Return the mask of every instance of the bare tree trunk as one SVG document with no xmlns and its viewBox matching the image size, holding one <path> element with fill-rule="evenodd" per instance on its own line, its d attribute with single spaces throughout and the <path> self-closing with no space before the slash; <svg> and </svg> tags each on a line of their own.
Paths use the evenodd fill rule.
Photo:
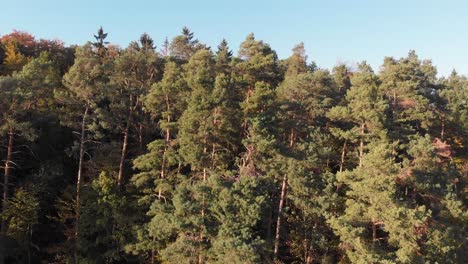
<svg viewBox="0 0 468 264">
<path fill-rule="evenodd" d="M 214 142 L 212 145 L 211 160 L 212 165 L 211 166 L 213 170 L 215 166 L 216 150 L 216 145 Z"/>
<path fill-rule="evenodd" d="M 313 245 L 313 241 L 311 241 L 309 247 L 309 249 L 306 260 L 306 264 L 312 264 L 315 259 L 315 257 Z"/>
<path fill-rule="evenodd" d="M 161 179 L 165 179 L 166 163 L 166 154 L 168 150 L 170 143 L 171 131 L 169 127 L 166 127 L 165 144 L 164 151 L 162 157 L 161 168 L 160 175 Z M 171 122 L 170 107 L 170 102 L 167 93 L 165 97 L 166 101 L 166 109 L 168 114 L 167 117 L 167 125 Z M 162 192 L 160 188 L 159 187 L 158 193 L 158 197 L 161 198 Z"/>
<path fill-rule="evenodd" d="M 156 238 L 154 235 L 152 241 L 153 245 L 152 243 L 151 259 L 151 264 L 154 264 L 156 253 L 155 242 Z"/>
<path fill-rule="evenodd" d="M 164 178 L 165 176 L 166 159 L 165 156 L 169 146 L 170 142 L 171 132 L 169 127 L 166 128 L 165 143 L 165 147 L 162 159 L 161 172 L 161 178 Z M 166 109 L 168 113 L 167 120 L 168 125 L 171 121 L 171 117 L 169 113 L 170 109 L 169 98 L 167 94 L 166 97 Z"/>
<path fill-rule="evenodd" d="M 283 178 L 283 179 L 280 198 L 278 210 L 278 214 L 277 221 L 275 238 L 274 247 L 274 259 L 277 259 L 278 255 L 279 246 L 280 240 L 280 235 L 282 220 L 283 208 L 287 190 L 287 175 L 285 174 Z"/>
<path fill-rule="evenodd" d="M 202 264 L 203 262 L 202 246 L 203 236 L 203 232 L 204 231 L 200 230 L 199 241 L 199 247 L 198 264 Z M 205 213 L 206 201 L 205 194 L 203 191 L 202 195 L 202 199 L 201 216 L 203 222 L 204 220 Z M 205 130 L 204 145 L 203 153 L 206 155 L 208 151 L 207 146 L 207 137 L 206 132 Z M 207 169 L 205 165 L 204 164 L 203 171 L 203 183 L 205 184 L 207 180 Z"/>
<path fill-rule="evenodd" d="M 440 137 L 441 137 L 441 141 L 443 141 L 445 133 L 445 122 L 443 121 L 442 123 Z"/>
<path fill-rule="evenodd" d="M 198 264 L 202 264 L 203 262 L 203 255 L 201 253 L 201 247 L 200 250 L 198 257 Z"/>
<path fill-rule="evenodd" d="M 291 129 L 290 133 L 289 146 L 290 147 L 292 147 L 294 145 L 295 139 L 294 129 Z"/>
<path fill-rule="evenodd" d="M 3 206 L 2 212 L 5 214 L 7 210 L 8 202 L 7 204 L 9 192 L 9 178 L 11 169 L 10 165 L 12 162 L 12 154 L 14 138 L 14 132 L 13 128 L 10 128 L 9 131 L 8 135 L 9 141 L 8 139 L 7 157 L 5 162 L 4 171 L 3 193 L 3 201 L 2 208 Z M 7 222 L 5 218 L 2 218 L 1 227 L 1 234 L 6 234 L 7 228 Z"/>
<path fill-rule="evenodd" d="M 267 240 L 268 242 L 272 240 L 272 233 L 273 215 L 273 209 L 271 206 L 268 211 L 268 216 L 267 227 L 266 234 Z"/>
<path fill-rule="evenodd" d="M 6 213 L 8 205 L 9 187 L 9 178 L 11 169 L 10 165 L 12 162 L 12 158 L 14 138 L 14 132 L 13 128 L 10 128 L 8 134 L 8 138 L 7 157 L 5 161 L 4 170 L 3 193 L 2 209 L 2 213 Z M 7 231 L 7 219 L 2 218 L 0 232 L 3 235 L 5 235 Z M 0 262 L 1 264 L 5 263 L 5 258 L 4 251 L 6 254 L 6 248 L 1 244 L 0 251 Z"/>
<path fill-rule="evenodd" d="M 78 251 L 77 247 L 78 243 L 79 228 L 80 214 L 80 205 L 81 205 L 80 201 L 81 187 L 83 168 L 83 164 L 85 149 L 85 141 L 86 123 L 87 115 L 88 117 L 89 106 L 87 105 L 84 112 L 82 120 L 81 129 L 80 141 L 79 160 L 76 188 L 76 212 L 75 235 L 75 253 L 74 251 L 75 258 L 74 260 L 77 264 L 77 259 Z"/>
<path fill-rule="evenodd" d="M 138 127 L 138 144 L 140 153 L 142 153 L 144 151 L 143 144 L 143 128 L 144 128 L 142 123 L 140 123 Z"/>
<path fill-rule="evenodd" d="M 162 155 L 161 169 L 160 174 L 161 179 L 163 179 L 165 178 L 166 162 L 166 153 L 168 149 L 168 142 L 166 142 L 166 147 L 165 145 L 164 151 Z M 162 196 L 162 192 L 161 188 L 158 188 L 158 197 L 160 200 Z M 168 129 L 167 131 L 169 131 Z"/>
<path fill-rule="evenodd" d="M 122 186 L 123 178 L 123 173 L 125 160 L 126 156 L 128 141 L 129 126 L 127 124 L 127 126 L 124 132 L 124 137 L 123 141 L 122 148 L 121 156 L 119 165 L 118 182 L 118 186 L 120 187 Z"/>
<path fill-rule="evenodd" d="M 198 260 L 198 264 L 202 264 L 203 262 L 202 246 L 203 236 L 203 232 L 204 231 L 200 230 L 199 241 L 199 247 Z M 205 214 L 206 201 L 205 200 L 205 193 L 203 193 L 202 196 L 202 202 L 201 215 L 202 221 L 203 221 Z M 206 168 L 203 168 L 203 181 L 205 184 L 206 180 Z"/>
<path fill-rule="evenodd" d="M 28 263 L 29 264 L 31 264 L 31 246 L 32 234 L 32 230 L 31 225 L 28 225 L 27 231 L 28 231 L 27 247 Z"/>
<path fill-rule="evenodd" d="M 132 101 L 132 96 L 130 96 L 130 104 L 129 111 L 127 119 L 127 123 L 124 132 L 124 136 L 120 161 L 119 165 L 118 182 L 118 186 L 121 187 L 123 182 L 123 174 L 128 145 L 128 142 L 129 130 L 132 119 L 133 111 Z"/>
<path fill-rule="evenodd" d="M 362 167 L 362 160 L 364 153 L 364 133 L 365 125 L 363 122 L 361 125 L 361 130 L 360 135 L 361 135 L 360 139 L 359 156 L 359 167 Z"/>
<path fill-rule="evenodd" d="M 374 249 L 375 245 L 376 240 L 377 242 L 377 237 L 376 222 L 373 218 L 372 221 L 372 249 Z"/>
<path fill-rule="evenodd" d="M 345 139 L 342 150 L 341 157 L 340 167 L 339 171 L 342 172 L 343 170 L 344 163 L 345 159 L 346 151 L 347 144 L 347 140 Z"/>
</svg>

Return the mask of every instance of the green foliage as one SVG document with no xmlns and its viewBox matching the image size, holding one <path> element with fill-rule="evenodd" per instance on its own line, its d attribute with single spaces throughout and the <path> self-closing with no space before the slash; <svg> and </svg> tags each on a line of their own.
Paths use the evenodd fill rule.
<svg viewBox="0 0 468 264">
<path fill-rule="evenodd" d="M 2 191 L 0 249 L 0 262 L 10 263 L 274 263 L 463 263 L 467 258 L 467 194 L 466 190 L 468 113 L 466 105 L 468 78 L 455 72 L 437 80 L 436 69 L 429 60 L 420 60 L 413 50 L 404 59 L 385 58 L 380 72 L 374 72 L 365 61 L 355 68 L 342 64 L 329 71 L 309 62 L 302 42 L 295 46 L 289 59 L 280 60 L 269 45 L 250 34 L 240 46 L 236 57 L 224 38 L 215 50 L 201 44 L 187 27 L 170 42 L 166 40 L 159 55 L 152 37 L 145 33 L 124 50 L 107 42 L 107 35 L 101 27 L 94 40 L 78 47 L 65 47 L 60 41 L 38 40 L 26 33 L 16 31 L 1 38 L 0 115 L 0 144 Z"/>
<path fill-rule="evenodd" d="M 0 213 L 0 218 L 4 219 L 10 223 L 6 232 L 6 236 L 15 240 L 19 243 L 19 247 L 13 250 L 15 252 L 7 252 L 6 256 L 14 257 L 17 256 L 23 261 L 27 261 L 27 258 L 30 258 L 33 250 L 37 250 L 32 240 L 33 234 L 36 230 L 37 225 L 39 221 L 39 199 L 34 191 L 18 188 L 15 193 L 7 202 L 7 210 Z M 7 241 L 4 237 L 2 239 L 3 244 Z"/>
<path fill-rule="evenodd" d="M 79 250 L 81 255 L 80 262 L 88 263 L 117 262 L 125 259 L 124 251 L 124 247 L 129 238 L 132 219 L 131 215 L 127 214 L 130 210 L 127 197 L 121 194 L 117 185 L 116 173 L 101 172 L 99 176 L 91 182 L 90 186 L 86 186 L 83 191 L 83 201 L 81 213 L 80 224 Z"/>
<path fill-rule="evenodd" d="M 200 49 L 204 49 L 204 45 L 199 43 L 198 39 L 194 39 L 194 33 L 190 31 L 188 27 L 183 27 L 181 35 L 175 37 L 170 44 L 169 48 L 171 57 L 173 57 L 178 60 L 188 61 L 193 54 Z"/>
<path fill-rule="evenodd" d="M 346 171 L 337 175 L 337 181 L 346 185 L 346 207 L 343 215 L 331 218 L 330 223 L 341 240 L 341 246 L 351 262 L 380 262 L 391 263 L 395 261 L 403 263 L 413 263 L 419 261 L 421 248 L 419 241 L 423 240 L 422 235 L 418 230 L 425 228 L 430 212 L 423 206 L 408 208 L 398 202 L 395 198 L 396 185 L 395 178 L 399 171 L 398 165 L 394 163 L 389 146 L 381 143 L 376 143 L 369 153 L 365 155 L 362 166 L 352 171 Z"/>
</svg>

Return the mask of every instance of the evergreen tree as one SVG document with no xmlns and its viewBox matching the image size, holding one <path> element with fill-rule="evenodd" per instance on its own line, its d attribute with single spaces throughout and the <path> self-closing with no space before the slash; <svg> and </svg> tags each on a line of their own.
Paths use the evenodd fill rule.
<svg viewBox="0 0 468 264">
<path fill-rule="evenodd" d="M 47 111 L 50 104 L 47 97 L 59 84 L 59 80 L 57 72 L 45 52 L 38 58 L 31 60 L 20 72 L 16 72 L 11 76 L 0 78 L 0 89 L 3 96 L 0 100 L 1 118 L 3 123 L 0 127 L 0 133 L 7 136 L 7 149 L 3 167 L 4 171 L 3 178 L 2 213 L 6 214 L 9 209 L 9 199 L 11 191 L 14 189 L 14 182 L 10 179 L 14 175 L 12 170 L 20 164 L 15 161 L 15 154 L 18 154 L 19 150 L 14 149 L 24 141 L 29 142 L 34 141 L 37 137 L 37 130 L 33 127 L 31 118 L 33 115 L 34 111 Z M 8 231 L 11 218 L 6 217 L 2 217 L 1 226 L 1 232 L 4 236 Z"/>
<path fill-rule="evenodd" d="M 216 72 L 219 73 L 229 74 L 231 71 L 231 67 L 230 63 L 232 62 L 232 56 L 233 54 L 229 47 L 227 42 L 224 38 L 218 46 L 218 49 L 216 53 L 216 59 L 215 57 L 216 63 Z"/>
<path fill-rule="evenodd" d="M 290 72 L 277 90 L 280 107 L 280 121 L 283 162 L 283 177 L 279 202 L 280 206 L 279 211 L 285 211 L 283 216 L 278 214 L 277 229 L 277 237 L 275 243 L 275 254 L 279 255 L 282 250 L 283 261 L 291 261 L 286 256 L 301 260 L 306 263 L 310 263 L 317 259 L 324 247 L 316 239 L 321 239 L 322 243 L 327 240 L 325 236 L 327 231 L 330 233 L 326 225 L 320 225 L 324 220 L 324 211 L 329 205 L 325 199 L 317 199 L 318 196 L 326 196 L 321 192 L 332 188 L 331 182 L 325 178 L 331 176 L 326 172 L 328 160 L 332 151 L 324 145 L 318 143 L 329 139 L 323 130 L 327 123 L 325 115 L 334 104 L 335 86 L 332 77 L 327 71 L 319 70 L 312 73 L 300 73 L 297 69 L 297 64 L 289 64 L 287 72 Z M 289 244 L 289 252 L 285 252 L 283 244 Z M 297 60 L 297 54 L 293 54 L 289 61 Z M 280 208 L 284 204 L 288 204 L 287 211 Z M 314 233 L 302 232 L 306 230 L 314 230 Z M 285 218 L 282 225 L 281 217 Z M 301 65 L 305 66 L 305 61 Z"/>
<path fill-rule="evenodd" d="M 78 243 L 79 235 L 79 227 L 81 203 L 81 188 L 84 179 L 85 159 L 85 153 L 87 153 L 89 143 L 99 136 L 98 132 L 100 128 L 98 116 L 99 108 L 103 99 L 103 87 L 108 82 L 106 58 L 101 57 L 103 53 L 96 53 L 90 44 L 88 44 L 77 49 L 75 63 L 63 78 L 63 82 L 66 88 L 61 93 L 57 93 L 58 99 L 64 107 L 64 111 L 62 111 L 62 122 L 71 127 L 78 130 L 79 139 L 73 148 L 77 148 L 78 156 L 78 167 L 76 180 L 75 217 L 75 231 L 74 238 L 76 243 Z M 77 250 L 75 250 L 74 261 L 78 261 Z"/>
<path fill-rule="evenodd" d="M 285 73 L 285 78 L 286 78 L 297 75 L 301 73 L 305 73 L 308 71 L 307 64 L 307 57 L 305 51 L 304 44 L 301 42 L 292 49 L 293 53 L 293 55 L 287 59 L 287 69 Z"/>
<path fill-rule="evenodd" d="M 446 141 L 453 147 L 455 156 L 467 156 L 466 148 L 468 136 L 467 134 L 468 128 L 468 110 L 465 99 L 467 97 L 468 89 L 468 79 L 464 76 L 459 75 L 455 71 L 446 79 L 441 80 L 441 88 L 438 92 L 440 99 L 438 106 L 438 118 L 440 121 L 436 134 L 442 141 Z"/>
<path fill-rule="evenodd" d="M 114 70 L 110 78 L 112 90 L 107 95 L 110 101 L 108 113 L 108 125 L 112 130 L 121 132 L 123 136 L 119 166 L 118 171 L 118 185 L 122 186 L 124 180 L 124 174 L 127 156 L 130 148 L 129 146 L 132 135 L 139 141 L 139 146 L 144 145 L 142 131 L 144 125 L 145 117 L 142 108 L 142 99 L 149 91 L 152 84 L 160 78 L 161 72 L 160 60 L 153 49 L 147 49 L 135 50 L 128 48 L 120 54 L 114 62 Z M 143 35 L 141 39 L 147 39 Z"/>
<path fill-rule="evenodd" d="M 93 180 L 90 185 L 86 185 L 83 189 L 83 198 L 80 222 L 80 237 L 79 246 L 82 257 L 80 261 L 88 263 L 117 263 L 127 259 L 124 249 L 124 245 L 129 239 L 132 217 L 127 214 L 131 209 L 128 204 L 127 197 L 121 194 L 118 184 L 115 180 L 117 175 L 103 171 L 100 175 Z"/>
<path fill-rule="evenodd" d="M 240 176 L 236 181 L 228 181 L 220 180 L 216 188 L 216 201 L 212 205 L 211 211 L 214 217 L 220 225 L 217 234 L 213 239 L 211 253 L 213 255 L 209 262 L 218 263 L 259 263 L 269 258 L 269 253 L 266 249 L 266 242 L 259 227 L 262 223 L 263 207 L 268 205 L 265 187 L 266 179 L 246 176 Z"/>
<path fill-rule="evenodd" d="M 38 223 L 39 213 L 39 201 L 37 196 L 33 191 L 17 188 L 13 197 L 7 200 L 7 204 L 6 208 L 0 215 L 2 219 L 6 219 L 10 224 L 6 233 L 7 236 L 15 239 L 20 245 L 20 247 L 14 251 L 7 248 L 2 247 L 2 257 L 12 260 L 16 257 L 16 261 L 26 263 L 31 263 L 33 246 L 32 237 L 35 225 Z M 6 244 L 7 240 L 3 238 L 2 244 Z"/>
<path fill-rule="evenodd" d="M 170 54 L 173 57 L 178 60 L 184 61 L 188 61 L 193 54 L 197 51 L 204 48 L 204 45 L 199 43 L 198 39 L 194 38 L 194 33 L 190 31 L 189 27 L 183 27 L 181 35 L 175 37 L 172 41 L 169 48 Z"/>
<path fill-rule="evenodd" d="M 200 50 L 192 56 L 185 66 L 185 78 L 191 91 L 190 97 L 187 104 L 187 108 L 179 119 L 179 130 L 178 137 L 179 148 L 178 152 L 184 165 L 190 167 L 190 178 L 184 179 L 176 187 L 173 203 L 176 220 L 178 224 L 179 234 L 175 242 L 169 245 L 161 254 L 170 262 L 180 261 L 180 257 L 186 257 L 185 262 L 202 262 L 206 257 L 206 251 L 210 238 L 210 215 L 208 211 L 211 198 L 208 181 L 209 173 L 213 158 L 211 149 L 216 139 L 210 136 L 213 129 L 213 102 L 210 96 L 214 87 L 214 62 L 212 53 L 207 50 Z"/>
<path fill-rule="evenodd" d="M 148 259 L 154 262 L 175 231 L 171 221 L 174 208 L 170 203 L 174 194 L 174 185 L 177 181 L 177 176 L 180 169 L 181 161 L 177 152 L 177 142 L 175 138 L 178 133 L 178 121 L 186 107 L 185 99 L 189 93 L 187 84 L 182 74 L 182 69 L 175 63 L 170 61 L 166 63 L 162 80 L 153 85 L 148 95 L 144 97 L 145 109 L 153 115 L 154 119 L 158 121 L 160 130 L 163 137 L 155 140 L 148 145 L 148 152 L 140 156 L 134 160 L 134 167 L 140 171 L 132 177 L 132 182 L 138 190 L 139 196 L 138 205 L 144 208 L 142 214 L 147 214 L 141 227 L 136 228 L 137 238 L 137 243 L 128 246 L 128 250 L 136 254 L 142 254 L 139 252 L 149 252 Z"/>
<path fill-rule="evenodd" d="M 424 229 L 427 224 L 429 212 L 423 205 L 412 208 L 408 208 L 402 203 L 395 199 L 396 185 L 396 178 L 400 170 L 399 165 L 394 162 L 394 158 L 391 154 L 391 148 L 387 144 L 377 141 L 373 143 L 371 151 L 363 156 L 361 166 L 352 171 L 338 172 L 337 181 L 346 185 L 346 207 L 343 215 L 332 217 L 330 223 L 341 240 L 340 246 L 343 248 L 346 258 L 353 263 L 392 263 L 396 261 L 402 263 L 413 263 L 421 261 L 421 242 L 424 235 L 419 231 Z"/>
<path fill-rule="evenodd" d="M 431 61 L 420 61 L 418 57 L 414 51 L 410 51 L 407 57 L 396 60 L 392 58 L 385 58 L 380 75 L 382 81 L 381 90 L 386 96 L 390 104 L 390 113 L 389 120 L 391 124 L 390 136 L 400 142 L 400 147 L 404 153 L 406 145 L 409 141 L 410 135 L 417 132 L 425 134 L 432 125 L 435 118 L 435 111 L 431 103 L 432 95 L 435 91 L 434 88 L 436 69 L 432 66 Z"/>
<path fill-rule="evenodd" d="M 362 166 L 362 159 L 365 149 L 365 144 L 373 138 L 379 138 L 384 139 L 387 137 L 385 128 L 386 124 L 386 116 L 387 102 L 379 93 L 379 87 L 378 80 L 369 65 L 363 63 L 359 65 L 359 72 L 354 73 L 351 79 L 352 86 L 346 93 L 345 105 L 332 108 L 328 114 L 329 118 L 350 123 L 352 126 L 349 133 L 339 128 L 334 131 L 335 135 L 349 141 L 358 143 L 358 150 L 359 166 Z M 346 147 L 345 145 L 342 150 L 345 151 Z"/>
<path fill-rule="evenodd" d="M 248 97 L 254 88 L 256 82 L 265 82 L 274 87 L 276 86 L 281 79 L 277 56 L 270 46 L 262 41 L 257 41 L 254 36 L 254 34 L 249 34 L 241 44 L 238 53 L 239 58 L 243 60 L 236 65 L 243 81 L 247 87 L 245 97 Z"/>
<path fill-rule="evenodd" d="M 92 45 L 96 48 L 97 52 L 99 55 L 103 55 L 107 48 L 106 45 L 110 43 L 104 40 L 107 38 L 108 33 L 104 33 L 102 26 L 98 29 L 97 35 L 93 35 L 96 40 L 96 42 L 93 42 Z"/>
<path fill-rule="evenodd" d="M 107 42 L 107 33 L 100 27 L 93 41 L 81 46 L 66 46 L 59 40 L 37 39 L 27 32 L 15 31 L 0 37 L 0 143 L 2 194 L 0 201 L 0 263 L 389 263 L 464 263 L 467 258 L 467 210 L 466 181 L 468 173 L 467 143 L 467 77 L 455 72 L 446 77 L 436 78 L 437 71 L 430 60 L 420 60 L 414 51 L 401 59 L 385 58 L 379 73 L 374 73 L 368 64 L 360 62 L 355 69 L 343 64 L 336 65 L 331 72 L 308 62 L 303 43 L 296 45 L 289 59 L 280 60 L 269 45 L 249 34 L 235 56 L 224 38 L 214 51 L 200 43 L 187 27 L 171 43 L 166 39 L 159 54 L 151 37 L 145 33 L 125 49 Z"/>
</svg>

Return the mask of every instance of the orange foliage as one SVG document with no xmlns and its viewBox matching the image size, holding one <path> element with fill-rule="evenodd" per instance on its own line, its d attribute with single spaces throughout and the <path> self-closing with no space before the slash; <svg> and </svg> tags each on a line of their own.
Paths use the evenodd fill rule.
<svg viewBox="0 0 468 264">
<path fill-rule="evenodd" d="M 21 70 L 24 65 L 28 62 L 28 58 L 19 52 L 19 51 L 14 43 L 15 42 L 7 42 L 5 46 L 5 54 L 4 65 L 5 63 L 7 69 L 12 72 Z"/>
<path fill-rule="evenodd" d="M 406 99 L 402 99 L 398 101 L 398 106 L 403 109 L 406 109 L 413 108 L 415 105 L 416 104 L 415 101 L 407 98 Z"/>
<path fill-rule="evenodd" d="M 435 139 L 432 144 L 436 151 L 436 154 L 441 157 L 447 158 L 451 158 L 453 153 L 453 152 L 450 145 L 445 142 L 441 141 L 439 138 L 435 138 Z"/>
<path fill-rule="evenodd" d="M 26 32 L 17 30 L 13 30 L 13 32 L 3 36 L 0 38 L 0 42 L 5 43 L 13 42 L 21 46 L 32 48 L 36 45 L 36 42 L 35 37 L 30 34 Z"/>
</svg>

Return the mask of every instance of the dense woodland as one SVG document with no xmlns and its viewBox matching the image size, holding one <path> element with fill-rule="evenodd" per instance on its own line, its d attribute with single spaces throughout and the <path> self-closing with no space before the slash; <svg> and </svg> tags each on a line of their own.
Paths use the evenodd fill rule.
<svg viewBox="0 0 468 264">
<path fill-rule="evenodd" d="M 468 78 L 453 71 L 448 77 L 438 77 L 436 68 L 430 60 L 421 60 L 413 50 L 404 58 L 385 57 L 379 69 L 372 69 L 365 61 L 354 65 L 340 64 L 329 70 L 308 61 L 303 43 L 295 46 L 289 59 L 280 59 L 269 45 L 249 34 L 234 55 L 225 39 L 216 47 L 207 47 L 187 28 L 171 40 L 158 39 L 163 45 L 155 48 L 155 42 L 147 33 L 124 49 L 108 42 L 107 34 L 102 28 L 82 46 L 66 46 L 59 40 L 40 40 L 25 32 L 15 31 L 0 37 L 0 106 L 1 208 L 0 263 L 406 263 L 465 263 L 468 258 L 467 232 L 468 126 Z"/>
</svg>

